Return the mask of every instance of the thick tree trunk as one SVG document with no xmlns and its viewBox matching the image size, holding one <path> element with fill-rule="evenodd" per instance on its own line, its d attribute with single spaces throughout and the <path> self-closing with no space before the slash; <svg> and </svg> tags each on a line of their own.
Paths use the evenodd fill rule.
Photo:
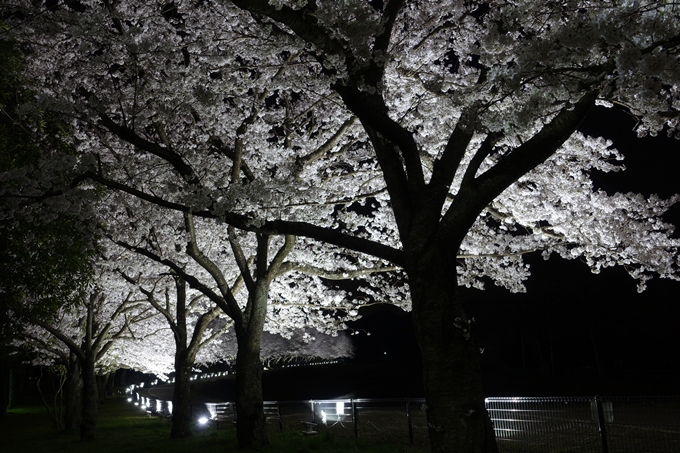
<svg viewBox="0 0 680 453">
<path fill-rule="evenodd" d="M 265 419 L 263 407 L 262 382 L 262 368 L 259 345 L 255 349 L 247 337 L 245 341 L 239 341 L 236 363 L 236 399 L 237 421 L 237 440 L 240 448 L 253 449 L 269 444 L 265 429 Z"/>
<path fill-rule="evenodd" d="M 480 351 L 470 332 L 471 324 L 465 314 L 457 291 L 455 264 L 446 259 L 447 247 L 434 246 L 423 253 L 411 254 L 412 259 L 406 262 L 413 306 L 413 321 L 423 359 L 428 428 L 432 451 L 439 453 L 494 453 L 498 451 L 491 421 L 486 411 L 481 379 Z"/>
<path fill-rule="evenodd" d="M 85 442 L 94 440 L 96 436 L 96 428 L 98 416 L 99 402 L 98 389 L 95 372 L 95 360 L 92 354 L 87 354 L 85 360 L 81 362 L 83 386 L 82 401 L 83 405 L 82 410 L 82 419 L 80 427 L 80 440 Z"/>
<path fill-rule="evenodd" d="M 175 382 L 173 396 L 173 407 L 171 437 L 173 439 L 187 438 L 191 436 L 190 385 L 190 375 L 197 351 L 195 343 L 192 352 L 187 343 L 188 337 L 186 319 L 186 283 L 178 277 L 175 281 L 177 292 L 176 323 L 173 329 L 175 341 Z"/>
<path fill-rule="evenodd" d="M 67 431 L 74 431 L 80 428 L 82 417 L 82 394 L 83 384 L 80 363 L 76 357 L 71 355 L 68 366 L 67 379 L 64 388 L 65 399 L 64 412 L 64 426 Z"/>
<path fill-rule="evenodd" d="M 175 379 L 173 397 L 173 407 L 171 437 L 173 439 L 186 438 L 192 435 L 191 429 L 190 394 L 190 375 L 192 363 L 188 360 L 186 347 L 182 348 L 178 347 L 175 356 Z"/>
<path fill-rule="evenodd" d="M 236 328 L 238 347 L 236 362 L 236 378 L 237 441 L 240 448 L 247 449 L 256 449 L 268 444 L 268 439 L 266 435 L 262 388 L 262 365 L 260 357 L 261 340 L 266 313 L 269 283 L 264 281 L 258 281 L 256 289 L 250 295 L 250 301 L 251 307 L 246 327 L 242 326 Z"/>
</svg>

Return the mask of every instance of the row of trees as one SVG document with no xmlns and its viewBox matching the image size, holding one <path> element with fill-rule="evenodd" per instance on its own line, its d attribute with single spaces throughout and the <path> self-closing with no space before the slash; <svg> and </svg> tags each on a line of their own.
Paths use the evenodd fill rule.
<svg viewBox="0 0 680 453">
<path fill-rule="evenodd" d="M 122 367 L 163 376 L 174 373 L 173 421 L 172 438 L 190 436 L 190 377 L 196 365 L 237 359 L 240 417 L 239 432 L 245 432 L 246 442 L 266 443 L 266 439 L 247 440 L 262 433 L 261 361 L 290 357 L 331 358 L 352 356 L 352 346 L 346 337 L 336 337 L 345 320 L 358 317 L 355 304 L 362 304 L 362 297 L 350 303 L 341 294 L 319 301 L 323 283 L 318 274 L 328 279 L 340 277 L 336 269 L 326 270 L 286 259 L 296 242 L 291 236 L 277 244 L 267 235 L 249 235 L 179 213 L 174 218 L 161 210 L 142 205 L 132 197 L 92 190 L 53 193 L 55 180 L 46 183 L 45 178 L 78 179 L 67 165 L 54 165 L 61 159 L 72 161 L 74 150 L 63 119 L 55 121 L 64 131 L 58 148 L 40 143 L 43 136 L 54 139 L 40 122 L 19 116 L 19 106 L 12 102 L 3 105 L 8 122 L 1 138 L 15 136 L 16 141 L 3 148 L 5 190 L 23 192 L 17 199 L 11 194 L 3 207 L 3 260 L 3 344 L 29 351 L 34 365 L 57 367 L 66 403 L 54 416 L 55 426 L 81 430 L 81 440 L 94 440 L 100 396 L 96 378 Z M 294 279 L 276 278 L 303 271 L 309 274 L 305 288 Z M 22 54 L 13 42 L 6 45 L 20 62 Z M 15 77 L 7 83 L 15 91 L 24 82 Z M 362 269 L 361 274 L 391 270 L 386 268 Z M 16 137 L 22 128 L 33 129 L 32 134 Z M 264 329 L 275 334 L 261 344 Z M 24 148 L 37 147 L 28 161 Z M 269 289 L 275 290 L 274 304 L 269 304 Z M 273 260 L 267 259 L 270 252 L 278 252 Z M 31 190 L 30 185 L 48 184 Z M 47 109 L 38 115 L 53 114 Z"/>
<path fill-rule="evenodd" d="M 29 200 L 65 200 L 82 192 L 93 193 L 107 262 L 127 252 L 135 256 L 114 270 L 168 321 L 177 345 L 179 374 L 194 357 L 191 347 L 204 341 L 195 333 L 224 315 L 236 333 L 240 446 L 251 447 L 266 443 L 261 406 L 259 347 L 264 326 L 283 333 L 302 324 L 332 331 L 357 314 L 351 303 L 386 301 L 410 308 L 423 359 L 429 433 L 433 451 L 489 452 L 498 450 L 484 405 L 479 354 L 457 291 L 458 286 L 482 287 L 486 281 L 520 292 L 530 273 L 521 256 L 535 251 L 583 260 L 593 271 L 621 264 L 641 286 L 654 274 L 677 279 L 677 241 L 660 216 L 676 201 L 621 193 L 610 195 L 592 188 L 591 172 L 620 170 L 619 155 L 609 142 L 577 133 L 578 125 L 592 108 L 617 104 L 639 119 L 638 133 L 678 133 L 680 24 L 674 1 L 539 2 L 404 0 L 376 1 L 235 0 L 192 2 L 84 1 L 40 4 L 15 0 L 6 5 L 12 34 L 31 52 L 24 72 L 36 95 L 21 110 L 48 109 L 67 118 L 73 134 L 72 153 L 51 154 L 50 164 L 32 168 L 3 196 L 22 210 Z M 190 334 L 160 296 L 163 284 L 178 308 L 204 304 Z M 361 277 L 366 282 L 361 296 L 332 292 L 323 279 Z M 81 202 L 59 203 L 61 211 L 85 222 Z"/>
</svg>

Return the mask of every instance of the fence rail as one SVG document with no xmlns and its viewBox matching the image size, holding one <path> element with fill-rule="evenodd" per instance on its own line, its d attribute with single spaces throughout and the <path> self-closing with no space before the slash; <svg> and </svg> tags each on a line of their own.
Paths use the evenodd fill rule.
<svg viewBox="0 0 680 453">
<path fill-rule="evenodd" d="M 680 453 L 680 397 L 596 397 L 550 397 L 486 398 L 486 408 L 493 423 L 500 453 L 570 453 Z M 275 401 L 264 402 L 269 425 L 280 430 L 298 430 L 308 434 L 327 429 L 337 436 L 369 437 L 373 439 L 407 443 L 427 448 L 429 444 L 425 411 L 425 398 L 397 398 L 383 399 L 364 398 L 354 399 Z M 233 402 L 192 404 L 192 413 L 195 420 L 212 421 L 217 427 L 221 421 L 235 420 L 236 414 Z M 147 411 L 162 416 L 171 416 L 173 403 L 134 395 L 133 400 Z M 234 423 L 221 423 L 227 426 Z"/>
</svg>

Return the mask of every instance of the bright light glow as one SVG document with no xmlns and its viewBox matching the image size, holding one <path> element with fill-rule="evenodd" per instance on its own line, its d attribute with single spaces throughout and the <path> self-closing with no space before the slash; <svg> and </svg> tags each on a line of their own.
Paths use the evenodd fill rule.
<svg viewBox="0 0 680 453">
<path fill-rule="evenodd" d="M 173 409 L 173 405 L 172 401 L 168 401 L 167 403 L 168 407 L 168 412 L 171 416 L 172 414 Z"/>
<path fill-rule="evenodd" d="M 144 404 L 142 404 L 141 407 L 142 410 L 146 410 L 147 408 L 148 407 Z"/>
<path fill-rule="evenodd" d="M 141 384 L 140 382 L 139 388 L 144 388 L 144 384 L 145 384 L 143 381 Z"/>
<path fill-rule="evenodd" d="M 128 397 L 127 400 L 127 402 L 132 402 L 132 398 L 130 397 Z"/>
<path fill-rule="evenodd" d="M 325 426 L 327 423 L 327 418 L 325 410 L 323 410 L 321 411 L 322 417 L 322 422 Z"/>
<path fill-rule="evenodd" d="M 135 406 L 139 406 L 139 402 L 135 402 L 134 404 Z"/>
<path fill-rule="evenodd" d="M 344 415 L 344 402 L 336 402 L 336 411 L 337 415 Z"/>
<path fill-rule="evenodd" d="M 198 423 L 202 425 L 206 424 L 207 423 L 209 419 L 206 417 L 202 417 L 198 419 Z"/>
<path fill-rule="evenodd" d="M 210 415 L 211 420 L 212 419 L 216 418 L 217 414 L 217 404 L 213 403 L 206 403 L 206 407 Z"/>
<path fill-rule="evenodd" d="M 156 400 L 156 412 L 158 412 L 160 413 L 162 409 L 162 402 L 160 400 Z"/>
</svg>

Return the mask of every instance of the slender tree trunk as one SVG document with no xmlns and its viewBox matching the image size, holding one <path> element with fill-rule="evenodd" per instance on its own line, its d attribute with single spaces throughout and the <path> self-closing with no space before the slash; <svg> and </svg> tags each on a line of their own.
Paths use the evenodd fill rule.
<svg viewBox="0 0 680 453">
<path fill-rule="evenodd" d="M 126 373 L 127 369 L 122 368 L 117 371 L 118 380 L 118 384 L 117 385 L 121 387 L 126 387 Z"/>
<path fill-rule="evenodd" d="M 114 391 L 115 371 L 112 371 L 107 374 L 105 389 L 105 396 L 108 397 L 114 395 Z"/>
<path fill-rule="evenodd" d="M 82 410 L 82 419 L 80 427 L 80 433 L 81 441 L 93 441 L 96 436 L 96 428 L 98 416 L 99 402 L 98 389 L 95 371 L 95 359 L 93 354 L 86 354 L 85 360 L 81 362 L 83 386 L 82 401 L 83 405 Z"/>
<path fill-rule="evenodd" d="M 173 395 L 173 407 L 171 437 L 172 439 L 187 438 L 192 435 L 191 429 L 190 394 L 190 375 L 192 362 L 188 359 L 186 345 L 182 348 L 177 344 L 178 348 L 175 355 L 175 379 Z"/>
<path fill-rule="evenodd" d="M 448 248 L 438 244 L 423 251 L 407 254 L 407 268 L 413 306 L 413 322 L 423 358 L 428 428 L 432 451 L 446 453 L 494 453 L 498 451 L 491 421 L 486 411 L 481 376 L 480 351 L 470 332 L 471 324 L 465 314 L 457 291 L 455 263 L 449 262 L 446 255 Z"/>
<path fill-rule="evenodd" d="M 268 286 L 258 282 L 258 287 L 251 296 L 253 307 L 248 320 L 247 328 L 236 329 L 238 348 L 236 363 L 236 378 L 237 441 L 240 448 L 249 449 L 255 449 L 269 444 L 265 428 L 265 418 L 263 406 L 262 383 L 262 365 L 260 357 L 261 340 L 266 312 Z"/>
<path fill-rule="evenodd" d="M 83 384 L 80 363 L 78 359 L 72 354 L 70 355 L 67 374 L 67 380 L 64 387 L 65 398 L 64 413 L 64 426 L 67 431 L 74 431 L 80 428 L 82 417 L 82 392 Z"/>
<path fill-rule="evenodd" d="M 4 358 L 0 358 L 0 420 L 6 416 L 9 406 L 11 387 L 11 365 L 9 361 Z"/>
<path fill-rule="evenodd" d="M 97 388 L 98 394 L 98 400 L 100 405 L 104 404 L 106 400 L 106 387 L 108 379 L 108 373 L 103 375 L 96 375 Z"/>
<path fill-rule="evenodd" d="M 171 435 L 171 439 L 187 438 L 191 436 L 190 387 L 190 375 L 197 351 L 190 351 L 187 343 L 188 337 L 186 319 L 186 283 L 178 277 L 175 281 L 177 293 L 176 306 L 176 323 L 174 329 L 175 347 L 175 382 L 173 396 L 173 411 Z"/>
</svg>

